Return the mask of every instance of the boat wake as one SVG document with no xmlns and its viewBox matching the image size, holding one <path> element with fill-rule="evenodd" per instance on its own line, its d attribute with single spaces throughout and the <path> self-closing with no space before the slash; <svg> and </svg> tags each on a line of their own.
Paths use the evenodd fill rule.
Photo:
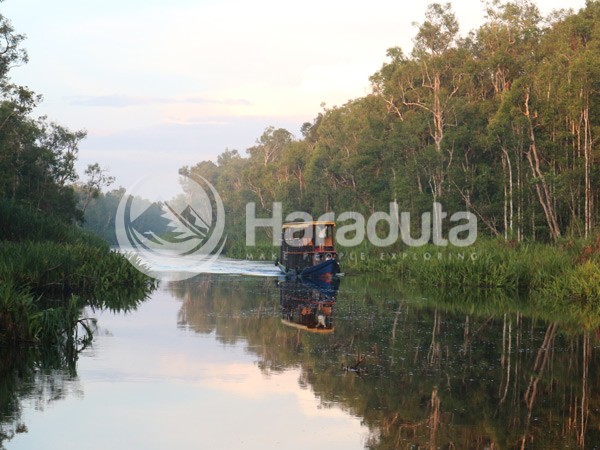
<svg viewBox="0 0 600 450">
<path fill-rule="evenodd" d="M 220 256 L 209 264 L 204 265 L 198 275 L 205 274 L 239 275 L 272 277 L 281 276 L 281 271 L 277 268 L 272 261 L 261 261 L 239 260 Z M 166 256 L 168 255 L 159 256 L 160 260 L 161 274 L 167 274 L 171 273 L 174 275 L 181 272 L 181 268 L 177 261 L 180 256 L 173 252 L 173 256 Z M 114 248 L 114 250 L 126 254 L 135 254 L 135 249 L 128 249 Z M 188 260 L 194 256 L 187 256 Z"/>
<path fill-rule="evenodd" d="M 272 261 L 260 261 L 238 260 L 222 257 L 220 257 L 207 267 L 202 273 L 233 275 L 261 276 L 272 277 L 280 276 L 281 272 L 277 266 L 276 267 Z"/>
</svg>

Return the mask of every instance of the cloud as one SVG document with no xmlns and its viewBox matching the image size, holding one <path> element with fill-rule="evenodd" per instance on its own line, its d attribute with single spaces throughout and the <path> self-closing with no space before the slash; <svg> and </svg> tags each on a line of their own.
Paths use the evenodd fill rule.
<svg viewBox="0 0 600 450">
<path fill-rule="evenodd" d="M 104 107 L 119 108 L 157 104 L 206 104 L 229 105 L 239 105 L 248 106 L 252 104 L 249 100 L 243 99 L 228 99 L 230 98 L 219 99 L 200 97 L 192 97 L 176 98 L 160 97 L 134 96 L 119 94 L 114 94 L 110 95 L 82 96 L 66 97 L 65 99 L 68 104 L 76 106 L 93 107 Z"/>
<path fill-rule="evenodd" d="M 161 375 L 170 379 L 186 379 L 213 391 L 218 390 L 235 396 L 241 399 L 264 400 L 275 397 L 280 398 L 293 399 L 298 411 L 306 417 L 314 417 L 334 419 L 347 419 L 352 422 L 353 428 L 361 428 L 360 424 L 352 418 L 341 404 L 333 404 L 329 407 L 323 407 L 320 399 L 312 389 L 304 389 L 300 387 L 298 381 L 301 376 L 301 370 L 297 368 L 289 369 L 282 372 L 272 372 L 268 374 L 261 372 L 254 363 L 243 362 L 213 363 L 195 360 L 179 353 L 179 355 L 163 355 L 160 359 L 160 369 Z"/>
</svg>

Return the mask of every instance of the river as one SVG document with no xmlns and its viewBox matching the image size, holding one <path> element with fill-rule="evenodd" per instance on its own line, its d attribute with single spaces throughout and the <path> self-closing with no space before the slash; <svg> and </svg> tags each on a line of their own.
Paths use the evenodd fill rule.
<svg viewBox="0 0 600 450">
<path fill-rule="evenodd" d="M 599 342 L 596 332 L 536 315 L 521 302 L 484 291 L 474 300 L 406 289 L 400 283 L 375 277 L 346 276 L 338 284 L 293 282 L 280 278 L 271 263 L 220 260 L 212 272 L 183 281 L 163 282 L 147 301 L 130 311 L 85 311 L 97 320 L 93 343 L 73 358 L 6 354 L 0 374 L 0 446 L 9 449 L 298 449 L 310 447 L 334 449 L 507 448 L 598 448 L 600 444 L 600 384 L 596 354 Z"/>
</svg>

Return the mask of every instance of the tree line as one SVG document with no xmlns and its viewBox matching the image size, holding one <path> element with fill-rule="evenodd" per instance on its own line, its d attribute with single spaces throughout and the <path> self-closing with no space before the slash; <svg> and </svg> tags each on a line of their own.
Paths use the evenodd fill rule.
<svg viewBox="0 0 600 450">
<path fill-rule="evenodd" d="M 242 230 L 247 201 L 256 201 L 258 211 L 268 217 L 273 202 L 282 201 L 285 211 L 303 210 L 317 217 L 324 212 L 352 210 L 366 213 L 387 209 L 391 201 L 418 218 L 422 212 L 430 211 L 432 202 L 441 202 L 448 211 L 468 210 L 477 215 L 480 227 L 492 236 L 517 241 L 529 240 L 556 241 L 563 236 L 589 238 L 597 227 L 599 213 L 597 157 L 600 128 L 600 2 L 589 0 L 581 11 L 561 10 L 544 18 L 532 1 L 524 0 L 503 3 L 497 0 L 486 3 L 486 22 L 463 37 L 450 4 L 430 4 L 423 21 L 418 27 L 410 55 L 397 47 L 387 49 L 387 61 L 370 77 L 371 93 L 340 106 L 325 108 L 311 121 L 302 125 L 300 139 L 283 128 L 268 127 L 245 156 L 236 150 L 226 150 L 216 159 L 180 169 L 183 175 L 198 174 L 210 181 L 222 195 L 231 231 Z"/>
<path fill-rule="evenodd" d="M 86 137 L 86 130 L 72 130 L 51 120 L 45 116 L 35 117 L 34 110 L 44 98 L 27 87 L 16 84 L 9 77 L 10 69 L 28 62 L 27 52 L 22 46 L 25 36 L 16 32 L 8 19 L 0 14 L 0 200 L 7 201 L 35 210 L 41 213 L 57 217 L 66 222 L 83 222 L 84 212 L 91 200 L 99 194 L 101 188 L 111 184 L 114 180 L 97 163 L 89 165 L 86 171 L 87 180 L 81 183 L 75 167 L 81 141 Z"/>
<path fill-rule="evenodd" d="M 56 349 L 74 362 L 78 351 L 91 341 L 94 319 L 81 316 L 82 309 L 89 305 L 94 309 L 132 309 L 150 294 L 157 284 L 134 268 L 124 255 L 111 251 L 107 242 L 78 226 L 84 219 L 84 211 L 103 188 L 114 180 L 97 164 L 90 164 L 86 170 L 87 182 L 79 182 L 75 166 L 80 142 L 86 135 L 84 130 L 73 131 L 44 117 L 34 117 L 34 109 L 43 98 L 27 88 L 13 83 L 8 75 L 11 68 L 27 62 L 27 54 L 21 46 L 24 36 L 15 32 L 9 20 L 0 14 L 0 347 L 18 349 L 34 346 Z M 5 436 L 0 429 L 0 447 Z"/>
</svg>

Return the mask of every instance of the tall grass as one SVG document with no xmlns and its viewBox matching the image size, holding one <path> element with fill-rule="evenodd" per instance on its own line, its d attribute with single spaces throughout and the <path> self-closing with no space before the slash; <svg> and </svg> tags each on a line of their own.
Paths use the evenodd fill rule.
<svg viewBox="0 0 600 450">
<path fill-rule="evenodd" d="M 83 306 L 106 309 L 120 310 L 134 308 L 155 287 L 155 283 L 134 268 L 123 255 L 105 249 L 78 244 L 71 245 L 48 242 L 0 242 L 0 342 L 57 343 L 75 331 L 78 324 L 85 328 L 86 324 L 78 319 Z"/>
<path fill-rule="evenodd" d="M 498 288 L 522 294 L 532 292 L 541 288 L 556 278 L 567 274 L 566 270 L 574 265 L 582 247 L 581 243 L 571 243 L 560 245 L 551 245 L 536 243 L 506 243 L 498 240 L 482 239 L 472 246 L 463 248 L 449 246 L 445 247 L 430 245 L 410 248 L 399 244 L 394 246 L 382 248 L 376 247 L 366 242 L 358 246 L 346 248 L 337 246 L 342 271 L 348 273 L 378 273 L 383 275 L 402 279 L 406 282 L 418 285 L 465 289 L 479 288 L 492 289 Z M 279 249 L 266 242 L 252 247 L 246 247 L 243 242 L 234 242 L 228 247 L 227 256 L 235 258 L 245 259 L 249 258 L 270 260 L 273 254 L 278 254 Z"/>
<path fill-rule="evenodd" d="M 0 345 L 8 343 L 15 345 L 21 343 L 49 344 L 68 343 L 78 338 L 78 330 L 83 329 L 83 342 L 90 339 L 91 329 L 87 320 L 80 318 L 80 313 L 86 305 L 94 308 L 127 309 L 136 307 L 156 286 L 154 282 L 131 265 L 124 255 L 111 251 L 106 243 L 78 228 L 0 199 L 0 238 L 0 331 Z"/>
<path fill-rule="evenodd" d="M 89 295 L 95 292 L 120 288 L 138 289 L 147 286 L 148 278 L 139 273 L 127 260 L 123 255 L 107 249 L 80 244 L 63 244 L 52 242 L 0 242 L 0 281 L 13 280 L 16 285 L 29 287 L 31 291 L 49 294 L 72 294 Z"/>
<path fill-rule="evenodd" d="M 337 245 L 342 271 L 348 274 L 378 274 L 390 279 L 396 279 L 407 285 L 438 292 L 434 297 L 451 293 L 452 302 L 464 302 L 464 298 L 474 298 L 472 293 L 483 289 L 488 302 L 490 292 L 503 292 L 511 298 L 522 299 L 519 308 L 527 307 L 542 310 L 548 318 L 566 315 L 572 323 L 576 319 L 581 324 L 591 327 L 600 325 L 600 239 L 597 243 L 566 240 L 553 245 L 527 242 L 519 243 L 488 239 L 480 239 L 474 245 L 464 248 L 427 245 L 420 247 L 409 248 L 401 244 L 383 248 L 375 247 L 367 242 L 355 247 L 345 248 Z M 266 243 L 253 247 L 246 247 L 243 242 L 234 242 L 229 248 L 227 256 L 244 259 L 250 255 L 257 260 L 263 254 L 268 261 L 272 253 L 278 253 L 278 248 Z"/>
<path fill-rule="evenodd" d="M 539 244 L 508 245 L 502 242 L 487 240 L 467 248 L 449 247 L 441 247 L 430 245 L 420 247 L 389 250 L 366 248 L 359 254 L 351 249 L 346 249 L 341 263 L 344 271 L 357 272 L 374 272 L 400 278 L 407 282 L 419 285 L 470 289 L 475 288 L 498 288 L 523 293 L 529 292 L 563 273 L 565 269 L 573 264 L 573 253 L 558 247 Z"/>
<path fill-rule="evenodd" d="M 468 299 L 482 298 L 477 307 L 484 307 L 490 300 L 490 292 L 502 292 L 510 298 L 519 300 L 519 310 L 527 309 L 536 310 L 549 320 L 561 317 L 590 329 L 600 327 L 600 241 L 595 243 L 566 241 L 553 245 L 534 243 L 517 244 L 491 240 L 481 240 L 467 249 L 443 248 L 431 246 L 382 252 L 367 246 L 354 253 L 354 257 L 345 257 L 341 264 L 344 271 L 359 273 L 378 273 L 426 291 L 434 298 L 448 298 L 450 303 L 462 304 Z M 472 295 L 482 291 L 484 296 Z"/>
<path fill-rule="evenodd" d="M 595 257 L 584 262 L 567 267 L 562 275 L 545 284 L 538 286 L 532 296 L 534 301 L 549 312 L 565 314 L 579 317 L 580 323 L 588 328 L 597 328 L 600 324 L 600 277 L 600 263 L 599 258 Z"/>
</svg>

